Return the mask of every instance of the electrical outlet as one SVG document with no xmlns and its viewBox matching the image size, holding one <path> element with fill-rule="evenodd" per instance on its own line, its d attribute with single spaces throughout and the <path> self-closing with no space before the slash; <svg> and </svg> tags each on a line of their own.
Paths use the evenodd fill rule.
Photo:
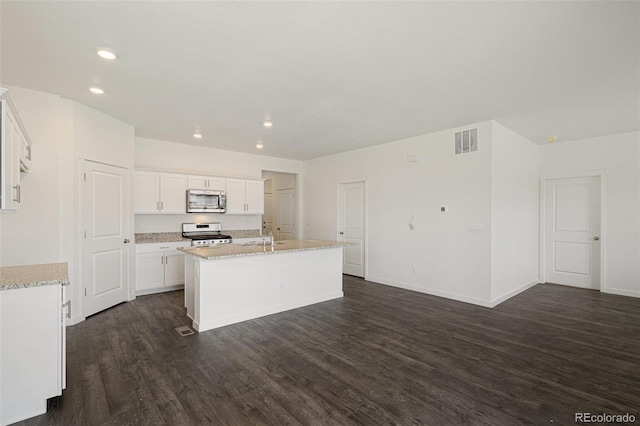
<svg viewBox="0 0 640 426">
<path fill-rule="evenodd" d="M 140 229 L 144 228 L 144 224 L 143 222 L 139 222 L 138 224 L 138 228 Z"/>
<path fill-rule="evenodd" d="M 417 273 L 417 269 L 414 265 L 412 268 L 411 266 L 411 272 L 412 274 L 416 274 Z"/>
<path fill-rule="evenodd" d="M 285 284 L 286 283 L 282 282 L 280 284 L 280 289 L 283 290 L 285 289 Z"/>
</svg>

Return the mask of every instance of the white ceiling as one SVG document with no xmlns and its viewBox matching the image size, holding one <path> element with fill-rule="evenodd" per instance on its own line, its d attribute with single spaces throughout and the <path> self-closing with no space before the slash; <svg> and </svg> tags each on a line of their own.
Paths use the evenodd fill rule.
<svg viewBox="0 0 640 426">
<path fill-rule="evenodd" d="M 640 2 L 108 2 L 18 2 L 0 1 L 1 34 L 0 83 L 55 93 L 94 108 L 135 126 L 137 136 L 294 159 L 307 159 L 491 119 L 496 120 L 531 140 L 539 141 L 550 135 L 558 135 L 558 141 L 640 130 Z M 119 60 L 109 63 L 96 57 L 94 48 L 105 45 L 119 52 Z M 105 96 L 91 95 L 87 89 L 93 84 L 105 88 Z M 276 124 L 268 130 L 260 124 L 268 117 Z M 255 142 L 263 140 L 266 148 L 257 152 Z M 197 142 L 192 135 L 200 130 L 205 136 Z"/>
</svg>

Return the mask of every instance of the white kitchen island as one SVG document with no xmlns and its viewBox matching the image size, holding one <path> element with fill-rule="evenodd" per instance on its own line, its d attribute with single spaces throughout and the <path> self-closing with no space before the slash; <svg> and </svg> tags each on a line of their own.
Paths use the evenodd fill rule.
<svg viewBox="0 0 640 426">
<path fill-rule="evenodd" d="M 342 297 L 342 281 L 343 243 L 332 241 L 308 240 L 288 240 L 265 246 L 261 244 L 253 246 L 230 244 L 199 248 L 178 248 L 185 253 L 185 302 L 188 317 L 192 319 L 194 328 L 200 332 L 308 305 Z"/>
</svg>

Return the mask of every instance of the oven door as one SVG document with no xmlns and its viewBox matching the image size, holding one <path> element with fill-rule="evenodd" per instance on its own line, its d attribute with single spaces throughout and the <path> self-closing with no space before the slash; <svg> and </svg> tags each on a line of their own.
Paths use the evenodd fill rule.
<svg viewBox="0 0 640 426">
<path fill-rule="evenodd" d="M 221 213 L 225 213 L 226 209 L 226 198 L 223 191 L 190 190 L 187 190 L 187 212 L 190 213 L 200 212 Z"/>
</svg>

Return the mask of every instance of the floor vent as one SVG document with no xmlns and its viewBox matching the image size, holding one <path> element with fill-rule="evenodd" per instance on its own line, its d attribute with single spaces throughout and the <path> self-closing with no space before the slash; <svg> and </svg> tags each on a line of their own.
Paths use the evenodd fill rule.
<svg viewBox="0 0 640 426">
<path fill-rule="evenodd" d="M 193 335 L 196 333 L 188 326 L 183 326 L 181 327 L 174 328 L 180 335 L 184 337 L 185 336 Z"/>
</svg>

